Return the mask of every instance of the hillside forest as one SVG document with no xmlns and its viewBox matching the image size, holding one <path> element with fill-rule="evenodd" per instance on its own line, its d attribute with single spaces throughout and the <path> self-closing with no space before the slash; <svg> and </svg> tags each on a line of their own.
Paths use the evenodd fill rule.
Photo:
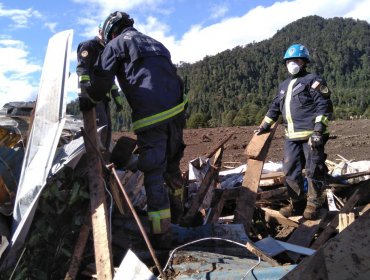
<svg viewBox="0 0 370 280">
<path fill-rule="evenodd" d="M 326 79 L 332 93 L 331 98 L 334 104 L 334 119 L 365 118 L 370 118 L 370 25 L 365 21 L 355 20 L 351 18 L 333 18 L 327 19 L 317 16 L 308 16 L 291 23 L 280 30 L 271 38 L 260 42 L 255 42 L 224 51 L 214 56 L 207 56 L 202 60 L 195 63 L 181 63 L 177 66 L 179 74 L 185 82 L 189 103 L 187 110 L 187 128 L 231 126 L 242 126 L 259 124 L 267 111 L 270 103 L 275 95 L 279 83 L 286 79 L 288 75 L 283 60 L 283 56 L 287 48 L 294 43 L 300 43 L 306 46 L 310 52 L 311 62 L 308 66 L 309 71 L 319 74 Z M 131 122 L 130 109 L 126 101 L 124 110 L 117 113 L 112 101 L 112 118 L 113 130 L 117 131 L 130 129 Z M 67 105 L 67 114 L 80 115 L 77 99 Z"/>
</svg>

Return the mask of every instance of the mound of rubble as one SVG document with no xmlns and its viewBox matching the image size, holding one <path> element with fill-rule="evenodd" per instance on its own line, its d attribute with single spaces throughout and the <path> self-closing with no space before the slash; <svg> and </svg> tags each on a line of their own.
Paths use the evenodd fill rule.
<svg viewBox="0 0 370 280">
<path fill-rule="evenodd" d="M 267 152 L 271 144 L 273 133 L 253 137 L 247 147 L 245 163 L 235 168 L 225 168 L 222 162 L 225 147 L 232 134 L 228 135 L 204 154 L 190 161 L 184 174 L 183 199 L 183 212 L 177 223 L 172 224 L 173 240 L 169 249 L 154 250 L 146 236 L 146 199 L 142 173 L 138 170 L 114 169 L 106 156 L 101 155 L 99 149 L 89 149 L 81 120 L 69 117 L 62 130 L 53 132 L 53 136 L 47 136 L 43 130 L 29 134 L 33 104 L 16 104 L 8 104 L 1 110 L 0 123 L 0 187 L 1 279 L 110 279 L 102 276 L 107 263 L 113 264 L 113 279 L 370 279 L 369 249 L 370 243 L 370 161 L 349 161 L 342 157 L 336 162 L 327 160 L 327 166 L 330 171 L 325 181 L 326 189 L 322 198 L 325 203 L 318 220 L 306 220 L 301 216 L 286 218 L 277 211 L 289 201 L 280 162 L 265 162 Z M 108 246 L 100 246 L 97 234 L 107 236 Z M 32 156 L 37 159 L 36 168 L 24 168 Z M 91 187 L 92 182 L 101 182 L 104 192 L 100 192 Z M 91 175 L 91 167 L 97 164 L 102 172 Z M 49 155 L 47 145 L 56 145 L 55 153 Z M 42 142 L 42 147 L 36 148 L 39 154 L 35 155 L 33 144 Z M 57 141 L 34 141 L 48 137 Z M 40 184 L 35 180 L 39 176 L 46 179 Z M 90 153 L 95 153 L 97 160 L 92 162 Z M 21 189 L 23 196 L 19 200 Z"/>
</svg>

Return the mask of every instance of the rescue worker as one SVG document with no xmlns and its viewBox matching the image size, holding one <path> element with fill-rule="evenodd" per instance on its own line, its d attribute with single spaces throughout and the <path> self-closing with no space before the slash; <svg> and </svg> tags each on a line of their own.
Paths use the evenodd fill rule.
<svg viewBox="0 0 370 280">
<path fill-rule="evenodd" d="M 98 127 L 106 126 L 101 133 L 101 141 L 106 151 L 109 151 L 111 142 L 112 128 L 110 110 L 110 101 L 112 97 L 116 106 L 117 113 L 123 109 L 123 100 L 118 91 L 118 88 L 114 82 L 111 87 L 107 92 L 101 102 L 99 102 L 86 94 L 86 92 L 91 86 L 93 77 L 92 76 L 92 69 L 99 55 L 104 48 L 104 42 L 102 39 L 102 24 L 100 23 L 98 36 L 94 37 L 93 39 L 82 42 L 78 45 L 77 54 L 78 63 L 76 69 L 77 74 L 79 78 L 79 87 L 81 90 L 79 97 L 80 111 L 86 111 L 95 107 L 97 123 Z"/>
<path fill-rule="evenodd" d="M 150 236 L 155 247 L 167 247 L 171 245 L 171 221 L 170 200 L 164 181 L 168 182 L 167 186 L 174 187 L 173 192 L 181 196 L 181 184 L 182 180 L 180 168 L 180 163 L 185 146 L 183 140 L 183 130 L 185 123 L 185 108 L 187 101 L 183 94 L 183 82 L 177 74 L 177 70 L 171 60 L 170 52 L 163 44 L 148 36 L 138 31 L 133 27 L 134 21 L 129 15 L 123 12 L 116 11 L 108 16 L 104 23 L 103 30 L 103 36 L 106 46 L 100 57 L 98 65 L 95 71 L 96 79 L 96 84 L 91 94 L 96 95 L 101 88 L 107 89 L 116 76 L 120 86 L 124 93 L 132 110 L 133 129 L 137 136 L 137 143 L 139 156 L 138 161 L 138 169 L 144 173 L 144 182 L 147 199 L 147 211 L 150 228 Z"/>
<path fill-rule="evenodd" d="M 332 112 L 332 103 L 330 99 L 330 91 L 324 79 L 317 74 L 309 73 L 306 68 L 310 58 L 308 49 L 303 44 L 293 44 L 285 51 L 284 60 L 290 77 L 280 84 L 276 95 L 262 123 L 256 132 L 258 135 L 268 131 L 281 113 L 285 130 L 285 140 L 283 170 L 286 177 L 286 184 L 290 198 L 289 205 L 280 209 L 280 213 L 286 217 L 293 215 L 301 215 L 304 208 L 303 216 L 307 219 L 317 219 L 322 202 L 320 198 L 324 188 L 324 181 L 327 170 L 325 163 L 326 157 L 324 147 L 329 135 L 328 122 Z M 307 199 L 305 202 L 303 169 L 304 167 L 308 185 Z"/>
</svg>

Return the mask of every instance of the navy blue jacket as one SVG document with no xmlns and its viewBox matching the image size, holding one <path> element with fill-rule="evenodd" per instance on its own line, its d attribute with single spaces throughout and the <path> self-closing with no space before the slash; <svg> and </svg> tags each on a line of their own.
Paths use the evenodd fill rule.
<svg viewBox="0 0 370 280">
<path fill-rule="evenodd" d="M 277 94 L 270 106 L 269 110 L 266 115 L 264 121 L 270 124 L 276 121 L 281 113 L 283 119 L 283 123 L 286 129 L 286 135 L 287 139 L 300 140 L 308 139 L 314 130 L 323 133 L 328 133 L 327 126 L 333 110 L 332 103 L 330 99 L 330 92 L 324 79 L 316 74 L 312 74 L 303 70 L 298 74 L 283 81 L 279 86 Z"/>
<path fill-rule="evenodd" d="M 172 64 L 170 54 L 164 45 L 150 37 L 139 32 L 134 27 L 130 27 L 123 30 L 121 34 L 109 42 L 102 53 L 95 72 L 97 87 L 106 86 L 116 75 L 120 86 L 126 97 L 132 109 L 133 129 L 137 131 L 146 129 L 168 121 L 181 113 L 184 109 L 183 98 L 181 90 L 181 80 L 176 72 L 176 67 Z"/>
<path fill-rule="evenodd" d="M 94 37 L 93 39 L 82 42 L 78 45 L 77 50 L 77 58 L 78 62 L 76 68 L 76 72 L 79 77 L 79 82 L 84 81 L 91 81 L 91 72 L 93 69 L 93 67 L 96 62 L 98 58 L 100 53 L 103 51 L 104 47 L 100 42 L 99 37 Z"/>
</svg>

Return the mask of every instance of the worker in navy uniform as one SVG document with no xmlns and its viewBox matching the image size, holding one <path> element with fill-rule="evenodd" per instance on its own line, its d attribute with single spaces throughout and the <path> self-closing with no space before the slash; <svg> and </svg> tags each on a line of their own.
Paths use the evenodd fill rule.
<svg viewBox="0 0 370 280">
<path fill-rule="evenodd" d="M 79 95 L 80 111 L 86 111 L 95 107 L 97 123 L 98 127 L 105 127 L 101 133 L 101 143 L 108 152 L 110 148 L 112 129 L 110 110 L 110 101 L 112 97 L 116 106 L 117 112 L 122 110 L 123 100 L 118 91 L 118 88 L 114 82 L 109 90 L 105 93 L 104 97 L 100 102 L 90 97 L 86 92 L 91 86 L 93 77 L 92 72 L 93 67 L 104 47 L 104 42 L 101 35 L 102 29 L 102 24 L 100 24 L 98 36 L 94 37 L 93 39 L 82 42 L 78 45 L 77 52 L 78 63 L 76 69 L 79 79 L 79 87 L 81 91 Z"/>
<path fill-rule="evenodd" d="M 187 101 L 183 94 L 183 82 L 177 74 L 177 70 L 171 60 L 170 52 L 163 44 L 148 36 L 138 31 L 133 27 L 134 21 L 127 13 L 117 11 L 109 15 L 103 25 L 103 38 L 106 42 L 106 46 L 100 57 L 95 73 L 97 78 L 95 90 L 100 91 L 101 88 L 109 88 L 109 84 L 117 77 L 119 84 L 125 95 L 132 110 L 132 127 L 137 136 L 138 154 L 139 152 L 138 167 L 144 174 L 144 182 L 147 199 L 147 210 L 151 236 L 154 246 L 162 247 L 171 244 L 171 219 L 170 200 L 167 187 L 174 187 L 170 193 L 171 197 L 181 199 L 182 191 L 182 186 L 172 182 L 182 182 L 181 172 L 179 167 L 185 146 L 183 140 L 183 130 L 185 123 L 185 108 Z M 96 91 L 92 91 L 91 95 L 97 95 Z"/>
<path fill-rule="evenodd" d="M 309 73 L 306 68 L 310 60 L 308 48 L 300 44 L 294 44 L 287 49 L 284 56 L 284 60 L 290 77 L 280 84 L 276 95 L 262 123 L 256 133 L 261 134 L 268 131 L 281 114 L 285 128 L 285 152 L 283 164 L 283 170 L 286 177 L 286 184 L 290 198 L 289 205 L 280 209 L 280 213 L 287 217 L 294 215 L 301 215 L 303 210 L 303 217 L 310 220 L 317 219 L 322 203 L 321 196 L 324 189 L 327 170 L 325 163 L 326 157 L 324 147 L 329 135 L 328 122 L 332 113 L 332 103 L 330 99 L 330 91 L 324 79 L 317 74 Z M 307 200 L 305 199 L 304 186 L 304 178 L 302 172 L 304 168 L 308 184 Z"/>
</svg>

